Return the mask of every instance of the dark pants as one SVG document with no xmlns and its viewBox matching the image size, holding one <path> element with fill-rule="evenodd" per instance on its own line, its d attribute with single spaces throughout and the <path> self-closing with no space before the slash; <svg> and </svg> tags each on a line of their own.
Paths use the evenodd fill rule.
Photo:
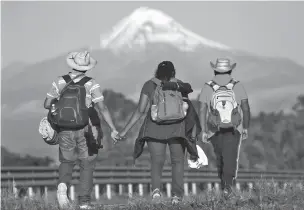
<svg viewBox="0 0 304 210">
<path fill-rule="evenodd" d="M 214 136 L 212 136 L 210 140 L 213 146 L 216 156 L 216 160 L 218 172 L 218 176 L 221 180 L 221 185 L 222 189 L 230 189 L 236 183 L 234 183 L 237 176 L 238 164 L 239 153 L 240 147 L 240 134 L 237 130 L 231 129 L 221 129 L 220 131 L 216 132 Z"/>
<path fill-rule="evenodd" d="M 91 193 L 93 188 L 93 174 L 95 167 L 97 154 L 89 156 L 88 152 L 88 148 L 85 136 L 85 133 L 88 132 L 88 127 L 80 130 L 74 131 L 62 131 L 58 134 L 59 142 L 59 158 L 60 162 L 59 171 L 59 179 L 58 183 L 65 183 L 69 188 L 72 178 L 72 174 L 74 166 L 78 164 L 80 168 L 80 178 L 79 182 L 78 195 L 79 203 L 89 202 L 91 197 Z"/>
<path fill-rule="evenodd" d="M 151 158 L 151 172 L 152 186 L 152 190 L 157 189 L 155 188 L 161 189 L 161 182 L 162 172 L 166 156 L 166 147 L 169 143 L 170 154 L 172 167 L 172 195 L 182 197 L 184 192 L 184 151 L 185 153 L 184 139 L 180 138 L 174 138 L 169 140 L 148 140 L 147 143 Z"/>
</svg>

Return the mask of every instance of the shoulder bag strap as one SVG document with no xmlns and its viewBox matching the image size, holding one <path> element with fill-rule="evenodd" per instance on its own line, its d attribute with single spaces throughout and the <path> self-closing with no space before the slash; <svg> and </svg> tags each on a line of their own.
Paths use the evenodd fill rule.
<svg viewBox="0 0 304 210">
<path fill-rule="evenodd" d="M 79 78 L 81 76 L 85 75 L 85 73 L 83 73 L 78 75 L 72 79 L 69 75 L 66 75 L 70 77 L 70 80 L 59 93 L 60 97 L 62 93 L 63 94 L 65 90 L 66 92 L 67 87 L 72 83 L 74 79 Z"/>
</svg>

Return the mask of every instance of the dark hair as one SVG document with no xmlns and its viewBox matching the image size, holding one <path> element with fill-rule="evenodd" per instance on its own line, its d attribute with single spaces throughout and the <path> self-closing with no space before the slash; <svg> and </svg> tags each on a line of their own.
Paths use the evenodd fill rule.
<svg viewBox="0 0 304 210">
<path fill-rule="evenodd" d="M 156 71 L 155 73 L 155 77 L 160 80 L 164 81 L 164 80 L 168 81 L 172 78 L 174 78 L 176 73 L 175 68 L 172 62 L 170 61 L 162 61 L 158 66 Z"/>
<path fill-rule="evenodd" d="M 225 75 L 226 74 L 231 75 L 232 71 L 233 70 L 231 70 L 226 72 L 222 72 L 214 71 L 215 76 L 216 75 Z"/>
</svg>

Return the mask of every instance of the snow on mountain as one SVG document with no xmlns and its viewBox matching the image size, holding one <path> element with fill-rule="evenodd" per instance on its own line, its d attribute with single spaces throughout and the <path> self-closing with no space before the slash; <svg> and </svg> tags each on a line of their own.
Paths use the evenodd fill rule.
<svg viewBox="0 0 304 210">
<path fill-rule="evenodd" d="M 144 49 L 148 43 L 168 43 L 183 51 L 194 51 L 197 47 L 201 46 L 220 49 L 221 50 L 229 50 L 231 47 L 204 38 L 185 28 L 171 17 L 160 11 L 146 7 L 141 7 L 137 9 L 130 15 L 121 20 L 117 25 L 113 27 L 111 32 L 101 35 L 101 48 L 105 49 L 109 49 L 115 52 L 125 50 L 137 48 L 138 49 Z"/>
</svg>

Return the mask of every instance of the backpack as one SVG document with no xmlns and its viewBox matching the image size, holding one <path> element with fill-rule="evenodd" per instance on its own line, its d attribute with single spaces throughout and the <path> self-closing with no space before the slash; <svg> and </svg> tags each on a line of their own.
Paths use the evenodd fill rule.
<svg viewBox="0 0 304 210">
<path fill-rule="evenodd" d="M 156 78 L 152 78 L 151 81 L 153 81 L 156 85 L 153 96 L 151 106 L 151 115 L 152 121 L 156 122 L 158 124 L 171 124 L 179 122 L 183 120 L 186 116 L 186 114 L 184 106 L 188 105 L 186 101 L 185 103 L 183 100 L 182 94 L 180 92 L 171 90 L 162 90 L 162 85 L 160 80 Z M 177 80 L 172 78 L 171 82 L 177 82 Z"/>
<path fill-rule="evenodd" d="M 61 130 L 78 130 L 84 128 L 89 122 L 89 109 L 86 105 L 86 89 L 84 85 L 92 78 L 86 76 L 79 81 L 75 83 L 69 75 L 64 75 L 63 78 L 66 82 L 66 86 L 62 90 L 59 95 L 59 99 L 53 104 L 48 115 L 49 121 Z M 84 74 L 79 74 L 74 79 L 79 77 Z"/>
<path fill-rule="evenodd" d="M 209 85 L 213 89 L 213 93 L 211 99 L 209 107 L 208 124 L 217 129 L 224 128 L 230 128 L 232 127 L 236 129 L 241 123 L 241 116 L 239 106 L 236 99 L 235 94 L 233 90 L 234 86 L 239 82 L 231 79 L 227 85 L 221 86 L 216 83 L 212 80 L 205 84 Z"/>
</svg>

